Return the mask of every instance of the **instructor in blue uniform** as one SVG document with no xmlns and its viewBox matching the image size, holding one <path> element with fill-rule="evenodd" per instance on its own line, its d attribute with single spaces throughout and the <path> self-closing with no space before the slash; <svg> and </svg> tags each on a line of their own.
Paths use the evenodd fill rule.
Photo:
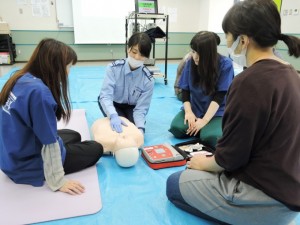
<svg viewBox="0 0 300 225">
<path fill-rule="evenodd" d="M 154 79 L 150 72 L 143 64 L 150 54 L 152 45 L 149 37 L 146 33 L 138 32 L 131 36 L 128 42 L 128 58 L 115 61 L 107 66 L 106 75 L 98 99 L 100 110 L 102 111 L 103 115 L 109 117 L 112 130 L 121 133 L 122 131 L 122 125 L 127 126 L 125 122 L 121 120 L 119 116 L 123 116 L 136 125 L 139 130 L 143 133 L 145 132 L 146 115 L 147 115 L 149 109 L 154 87 Z"/>
<path fill-rule="evenodd" d="M 71 66 L 77 62 L 77 55 L 73 49 L 61 42 L 53 39 L 44 39 L 38 45 L 28 63 L 20 70 L 15 73 L 6 83 L 1 91 L 0 96 L 0 168 L 13 182 L 20 184 L 28 184 L 34 186 L 43 186 L 45 179 L 48 186 L 51 190 L 64 192 L 72 195 L 76 194 L 80 194 L 84 192 L 84 187 L 79 181 L 69 180 L 63 175 L 84 169 L 97 163 L 103 152 L 102 145 L 94 141 L 87 141 L 81 142 L 81 137 L 79 133 L 75 131 L 66 129 L 57 131 L 57 120 L 62 119 L 66 121 L 70 120 L 71 110 L 68 95 L 68 74 Z"/>
</svg>

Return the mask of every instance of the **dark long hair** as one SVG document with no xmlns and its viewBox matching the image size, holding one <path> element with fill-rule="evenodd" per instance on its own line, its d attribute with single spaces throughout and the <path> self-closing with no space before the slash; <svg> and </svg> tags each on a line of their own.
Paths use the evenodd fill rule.
<svg viewBox="0 0 300 225">
<path fill-rule="evenodd" d="M 22 69 L 18 71 L 7 81 L 2 90 L 0 94 L 0 105 L 4 105 L 6 102 L 10 93 L 12 90 L 18 79 L 28 72 L 38 78 L 42 80 L 45 85 L 49 88 L 58 106 L 56 113 L 56 116 L 59 121 L 62 118 L 67 121 L 69 121 L 71 112 L 71 108 L 68 95 L 68 88 L 67 65 L 71 63 L 74 65 L 77 61 L 77 56 L 75 52 L 72 48 L 61 42 L 54 39 L 43 39 L 38 45 L 34 51 L 30 59 L 26 65 Z"/>
<path fill-rule="evenodd" d="M 218 35 L 212 32 L 204 31 L 200 31 L 193 37 L 190 43 L 191 49 L 198 53 L 199 57 L 199 62 L 197 66 L 193 59 L 192 61 L 191 68 L 192 72 L 192 76 L 193 85 L 202 87 L 207 95 L 212 95 L 215 93 L 217 80 L 218 80 L 219 68 L 219 58 L 220 56 L 217 51 L 217 46 L 220 42 L 220 39 Z"/>
<path fill-rule="evenodd" d="M 288 47 L 289 51 L 289 55 L 298 58 L 300 55 L 300 39 L 294 36 L 286 35 L 281 33 L 281 18 L 278 10 L 276 5 L 273 0 L 246 0 L 235 4 L 231 7 L 225 16 L 222 23 L 222 27 L 225 33 L 231 33 L 235 41 L 239 35 L 243 34 L 251 37 L 255 41 L 258 46 L 262 48 L 271 47 L 277 44 L 278 40 L 282 40 Z"/>
<path fill-rule="evenodd" d="M 152 46 L 151 40 L 147 33 L 141 32 L 136 32 L 129 38 L 128 43 L 128 48 L 130 48 L 136 45 L 138 45 L 138 48 L 141 55 L 147 58 L 149 58 Z"/>
</svg>

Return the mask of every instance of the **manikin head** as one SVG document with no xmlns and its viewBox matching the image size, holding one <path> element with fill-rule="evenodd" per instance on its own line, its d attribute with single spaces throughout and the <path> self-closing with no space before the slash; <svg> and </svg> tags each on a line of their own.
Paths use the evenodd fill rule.
<svg viewBox="0 0 300 225">
<path fill-rule="evenodd" d="M 133 166 L 137 163 L 139 156 L 139 151 L 137 147 L 126 147 L 128 148 L 123 148 L 116 151 L 114 152 L 116 161 L 117 162 L 119 166 L 124 167 L 129 167 Z"/>
</svg>

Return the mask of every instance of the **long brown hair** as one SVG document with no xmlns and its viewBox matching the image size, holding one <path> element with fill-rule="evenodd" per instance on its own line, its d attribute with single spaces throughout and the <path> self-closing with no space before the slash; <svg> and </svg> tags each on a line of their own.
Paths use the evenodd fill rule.
<svg viewBox="0 0 300 225">
<path fill-rule="evenodd" d="M 220 56 L 217 51 L 217 46 L 220 42 L 219 36 L 213 32 L 204 31 L 200 31 L 193 37 L 190 43 L 191 49 L 198 53 L 199 57 L 199 62 L 197 66 L 192 59 L 191 67 L 193 79 L 193 85 L 202 87 L 207 95 L 212 95 L 215 93 L 216 85 L 218 79 L 219 69 L 219 58 Z"/>
<path fill-rule="evenodd" d="M 58 106 L 56 113 L 56 116 L 59 121 L 62 118 L 67 121 L 69 121 L 71 112 L 71 108 L 69 99 L 68 86 L 68 78 L 67 65 L 72 63 L 72 65 L 76 64 L 77 60 L 77 56 L 75 52 L 72 48 L 65 44 L 61 42 L 54 39 L 47 39 L 42 40 L 38 45 L 34 51 L 29 61 L 22 69 L 17 71 L 6 83 L 3 88 L 0 94 L 0 105 L 4 105 L 6 102 L 11 91 L 19 78 L 23 76 L 25 73 L 29 73 L 38 78 L 42 80 L 45 85 L 49 88 Z"/>
</svg>

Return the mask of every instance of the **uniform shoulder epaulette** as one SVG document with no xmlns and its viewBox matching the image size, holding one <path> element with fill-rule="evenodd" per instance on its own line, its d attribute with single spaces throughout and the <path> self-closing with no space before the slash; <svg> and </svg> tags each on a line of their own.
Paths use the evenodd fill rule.
<svg viewBox="0 0 300 225">
<path fill-rule="evenodd" d="M 151 71 L 145 66 L 144 65 L 143 70 L 146 76 L 149 80 L 153 79 L 153 76 Z"/>
<path fill-rule="evenodd" d="M 113 62 L 112 63 L 113 68 L 115 66 L 124 65 L 126 61 L 124 60 L 126 59 L 120 59 L 118 60 L 116 60 Z"/>
</svg>

